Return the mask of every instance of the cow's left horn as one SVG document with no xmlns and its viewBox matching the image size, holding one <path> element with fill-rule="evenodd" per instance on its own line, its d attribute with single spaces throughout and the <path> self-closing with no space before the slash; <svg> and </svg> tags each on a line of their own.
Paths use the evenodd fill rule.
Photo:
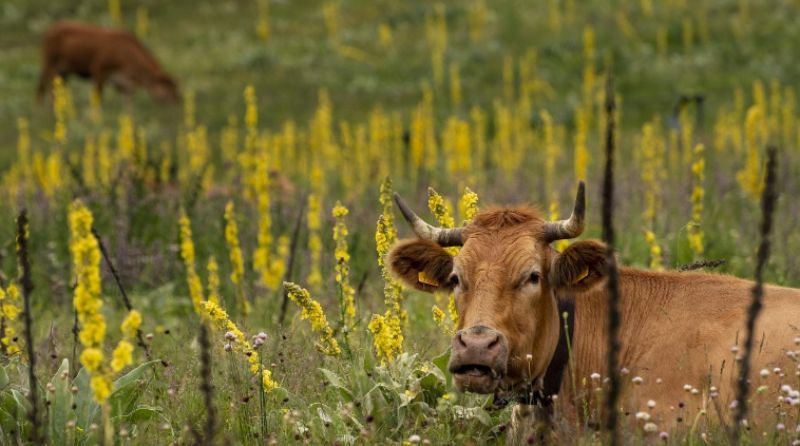
<svg viewBox="0 0 800 446">
<path fill-rule="evenodd" d="M 419 238 L 435 242 L 444 247 L 453 246 L 459 246 L 463 245 L 462 234 L 462 228 L 444 228 L 432 226 L 424 221 L 415 213 L 410 208 L 397 193 L 394 193 L 394 199 L 397 205 L 407 222 L 411 225 L 414 232 Z"/>
<path fill-rule="evenodd" d="M 544 233 L 545 239 L 549 242 L 557 240 L 574 238 L 578 236 L 583 232 L 585 223 L 584 219 L 585 213 L 585 183 L 582 181 L 579 183 L 574 206 L 572 213 L 569 219 L 549 222 L 545 223 Z"/>
</svg>

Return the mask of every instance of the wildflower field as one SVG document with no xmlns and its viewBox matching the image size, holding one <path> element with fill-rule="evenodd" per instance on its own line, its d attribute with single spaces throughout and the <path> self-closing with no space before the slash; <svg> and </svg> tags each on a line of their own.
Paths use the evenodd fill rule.
<svg viewBox="0 0 800 446">
<path fill-rule="evenodd" d="M 616 102 L 616 246 L 621 264 L 669 270 L 701 260 L 725 260 L 715 271 L 753 278 L 767 146 L 778 147 L 778 201 L 766 282 L 800 287 L 800 200 L 800 111 L 796 100 L 800 81 L 800 3 L 793 0 L 442 1 L 138 0 L 3 0 L 0 9 L 0 444 L 504 444 L 511 409 L 493 407 L 492 396 L 456 393 L 446 368 L 448 349 L 458 316 L 451 296 L 429 296 L 403 289 L 389 274 L 383 257 L 396 240 L 414 235 L 391 203 L 394 190 L 443 227 L 461 226 L 487 204 L 534 203 L 552 219 L 568 217 L 578 180 L 587 182 L 587 238 L 599 238 L 607 81 L 612 75 Z M 87 81 L 56 78 L 52 98 L 36 103 L 35 90 L 40 67 L 40 36 L 52 22 L 65 19 L 125 27 L 135 32 L 179 83 L 183 101 L 176 105 L 160 103 L 141 92 L 129 100 L 109 88 L 99 102 Z M 627 444 L 726 444 L 726 438 L 704 383 L 688 383 L 686 407 L 674 407 L 677 428 L 648 428 L 648 397 L 642 396 L 639 413 L 620 419 Z M 800 444 L 800 398 L 756 398 L 750 404 L 772 421 L 741 432 L 744 444 Z M 563 440 L 577 444 L 602 444 L 606 439 L 590 416 L 560 428 Z M 780 373 L 764 375 L 763 386 L 800 388 L 799 351 Z M 597 397 L 581 403 L 587 415 L 599 410 Z M 577 377 L 577 382 L 595 392 L 595 377 Z M 671 427 L 673 419 L 649 422 Z"/>
</svg>

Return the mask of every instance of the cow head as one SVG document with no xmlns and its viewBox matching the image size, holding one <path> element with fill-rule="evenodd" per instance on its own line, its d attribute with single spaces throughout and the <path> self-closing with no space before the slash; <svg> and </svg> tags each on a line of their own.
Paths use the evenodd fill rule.
<svg viewBox="0 0 800 446">
<path fill-rule="evenodd" d="M 149 87 L 149 90 L 153 97 L 161 101 L 172 103 L 177 103 L 181 102 L 181 96 L 176 81 L 169 75 L 161 73 L 162 74 L 157 75 L 154 81 Z"/>
<path fill-rule="evenodd" d="M 560 253 L 549 246 L 552 241 L 577 237 L 583 232 L 585 203 L 584 184 L 580 183 L 572 216 L 566 220 L 549 222 L 542 219 L 536 210 L 529 208 L 497 208 L 481 212 L 464 228 L 448 229 L 434 227 L 424 222 L 395 194 L 395 200 L 400 210 L 419 238 L 398 243 L 389 254 L 388 263 L 394 275 L 410 287 L 427 292 L 454 292 L 459 319 L 457 332 L 452 340 L 452 351 L 449 366 L 459 390 L 481 393 L 492 393 L 499 389 L 512 390 L 517 386 L 540 383 L 556 349 L 561 321 L 557 307 L 558 295 L 586 291 L 604 280 L 606 267 L 604 244 L 592 241 L 581 241 L 573 244 Z M 463 246 L 454 257 L 445 250 L 446 246 Z"/>
</svg>

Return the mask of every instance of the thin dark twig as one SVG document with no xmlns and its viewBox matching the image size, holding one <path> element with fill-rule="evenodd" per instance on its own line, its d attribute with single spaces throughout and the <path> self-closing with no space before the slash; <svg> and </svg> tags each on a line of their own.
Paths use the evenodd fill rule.
<svg viewBox="0 0 800 446">
<path fill-rule="evenodd" d="M 292 238 L 290 244 L 290 253 L 285 274 L 282 282 L 291 281 L 295 257 L 301 228 L 305 211 L 306 201 L 306 196 L 302 196 L 298 215 L 293 230 Z M 288 294 L 284 286 L 283 289 L 283 298 L 281 304 L 278 323 L 279 325 L 283 323 L 288 307 Z"/>
<path fill-rule="evenodd" d="M 748 379 L 755 331 L 755 324 L 762 307 L 763 293 L 763 271 L 768 259 L 770 251 L 770 241 L 769 237 L 773 223 L 773 216 L 777 194 L 776 187 L 776 179 L 777 151 L 775 147 L 768 147 L 765 187 L 762 196 L 761 206 L 762 210 L 762 219 L 760 227 L 761 240 L 757 253 L 757 260 L 755 272 L 755 283 L 751 291 L 752 301 L 747 313 L 746 328 L 746 334 L 743 345 L 744 349 L 738 379 L 736 397 L 737 408 L 735 412 L 732 439 L 738 445 L 741 425 L 747 414 Z"/>
<path fill-rule="evenodd" d="M 91 232 L 97 241 L 104 260 L 110 271 L 120 292 L 124 304 L 128 312 L 133 311 L 133 307 L 127 294 L 122 284 L 121 279 L 114 265 L 99 233 L 93 226 Z M 139 345 L 145 353 L 147 359 L 150 359 L 150 353 L 149 346 L 144 341 L 142 334 L 141 329 L 136 329 L 137 341 Z"/>
<path fill-rule="evenodd" d="M 618 424 L 618 412 L 616 407 L 620 391 L 620 381 L 618 369 L 618 359 L 620 347 L 618 336 L 620 324 L 619 295 L 619 279 L 614 250 L 613 207 L 614 185 L 613 173 L 615 142 L 615 96 L 612 77 L 609 75 L 606 91 L 605 109 L 606 113 L 606 159 L 603 184 L 602 205 L 602 232 L 606 247 L 608 305 L 607 362 L 607 374 L 609 381 L 609 388 L 606 397 L 606 429 L 610 434 L 610 445 L 622 444 Z"/>
<path fill-rule="evenodd" d="M 689 264 L 683 265 L 678 268 L 677 271 L 682 272 L 691 271 L 699 269 L 708 268 L 715 268 L 725 264 L 728 261 L 725 259 L 716 259 L 714 260 L 701 260 L 693 262 Z"/>
<path fill-rule="evenodd" d="M 20 281 L 24 300 L 24 317 L 26 348 L 28 357 L 29 387 L 31 406 L 28 416 L 32 427 L 31 440 L 35 445 L 40 443 L 40 431 L 38 411 L 38 387 L 35 374 L 36 358 L 34 348 L 30 299 L 33 288 L 31 276 L 31 267 L 28 249 L 28 221 L 26 209 L 22 209 L 17 219 L 17 252 L 21 275 Z"/>
<path fill-rule="evenodd" d="M 202 323 L 200 326 L 199 342 L 201 349 L 201 390 L 204 396 L 204 401 L 206 409 L 206 421 L 204 429 L 204 437 L 201 444 L 211 446 L 214 442 L 216 423 L 216 412 L 213 403 L 212 368 L 211 359 L 211 346 L 206 326 Z"/>
</svg>

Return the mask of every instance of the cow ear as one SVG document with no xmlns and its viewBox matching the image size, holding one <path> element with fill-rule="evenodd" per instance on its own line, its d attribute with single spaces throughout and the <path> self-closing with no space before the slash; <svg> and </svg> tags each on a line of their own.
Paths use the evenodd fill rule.
<svg viewBox="0 0 800 446">
<path fill-rule="evenodd" d="M 405 284 L 415 289 L 429 293 L 450 291 L 453 287 L 449 280 L 453 269 L 453 257 L 439 245 L 433 242 L 419 239 L 402 241 L 394 246 L 387 256 L 388 265 L 392 274 Z"/>
<path fill-rule="evenodd" d="M 604 280 L 607 274 L 606 247 L 603 243 L 588 240 L 574 243 L 567 248 L 555 258 L 550 273 L 550 279 L 551 285 L 554 289 L 577 292 L 587 291 Z"/>
</svg>

